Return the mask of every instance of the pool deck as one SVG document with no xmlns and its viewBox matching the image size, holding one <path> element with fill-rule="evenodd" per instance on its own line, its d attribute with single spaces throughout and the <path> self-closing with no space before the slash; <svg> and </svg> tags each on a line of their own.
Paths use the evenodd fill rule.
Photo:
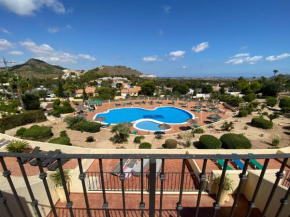
<svg viewBox="0 0 290 217">
<path fill-rule="evenodd" d="M 110 109 L 121 108 L 131 107 L 149 109 L 154 109 L 158 107 L 167 106 L 171 106 L 177 108 L 183 109 L 195 115 L 195 120 L 199 123 L 196 123 L 200 126 L 203 126 L 207 124 L 204 122 L 212 122 L 208 117 L 213 114 L 215 113 L 213 112 L 207 112 L 208 108 L 203 108 L 203 112 L 199 113 L 193 111 L 192 106 L 196 106 L 196 102 L 189 102 L 187 106 L 188 107 L 182 107 L 183 101 L 175 101 L 175 105 L 172 105 L 172 101 L 170 100 L 159 100 L 163 103 L 161 105 L 156 103 L 156 101 L 155 100 L 152 106 L 148 103 L 152 100 L 145 100 L 146 104 L 145 105 L 143 104 L 139 105 L 138 102 L 140 101 L 132 101 L 133 105 L 132 106 L 128 105 L 127 106 L 123 106 L 124 103 L 128 103 L 131 101 L 124 101 L 120 102 L 121 106 L 115 107 L 115 102 L 107 103 L 103 103 L 103 105 L 102 106 L 98 106 L 96 110 L 94 111 L 88 111 L 87 114 L 87 120 L 93 121 L 93 119 L 96 114 L 104 112 Z M 165 133 L 168 134 L 176 133 L 184 131 L 189 129 L 190 124 L 177 124 L 175 125 L 169 125 L 172 127 L 171 130 L 166 131 Z M 231 113 L 231 111 L 225 108 L 223 105 L 219 104 L 218 106 L 219 110 L 223 111 L 224 113 L 218 115 L 222 117 L 222 119 L 226 119 L 230 117 L 230 116 L 226 114 L 227 112 Z M 138 135 L 144 135 L 153 134 L 152 132 L 138 130 Z M 134 127 L 130 127 L 131 133 L 132 132 L 136 130 Z M 106 129 L 112 129 L 112 124 L 111 126 Z M 205 103 L 202 105 L 206 105 Z M 144 100 L 139 100 L 142 101 Z"/>
</svg>

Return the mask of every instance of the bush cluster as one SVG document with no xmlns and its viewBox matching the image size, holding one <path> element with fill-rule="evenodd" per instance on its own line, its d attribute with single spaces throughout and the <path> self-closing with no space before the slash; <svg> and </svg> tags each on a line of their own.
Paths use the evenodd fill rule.
<svg viewBox="0 0 290 217">
<path fill-rule="evenodd" d="M 27 124 L 41 122 L 46 120 L 46 118 L 43 111 L 37 110 L 33 111 L 27 111 L 18 115 L 13 115 L 1 118 L 0 121 L 0 131 L 3 131 L 11 129 L 16 127 L 25 125 Z"/>
<path fill-rule="evenodd" d="M 83 132 L 95 133 L 100 131 L 101 124 L 100 123 L 90 122 L 79 122 L 77 123 L 73 126 L 74 130 L 80 131 Z"/>
<path fill-rule="evenodd" d="M 73 129 L 74 125 L 79 122 L 85 122 L 85 117 L 81 116 L 75 116 L 71 117 L 66 117 L 64 118 L 64 122 L 66 122 L 69 129 Z"/>
<path fill-rule="evenodd" d="M 249 113 L 247 114 L 253 114 L 251 113 L 255 110 L 251 107 L 244 107 L 243 110 L 245 110 Z"/>
<path fill-rule="evenodd" d="M 199 148 L 204 149 L 219 149 L 221 147 L 222 143 L 220 140 L 215 137 L 211 135 L 202 135 L 199 140 Z"/>
<path fill-rule="evenodd" d="M 26 129 L 22 136 L 22 138 L 33 140 L 40 141 L 44 141 L 48 139 L 53 135 L 51 129 L 51 127 L 43 126 L 34 125 L 27 129 Z"/>
<path fill-rule="evenodd" d="M 280 100 L 279 105 L 279 106 L 283 112 L 289 112 L 290 110 L 290 97 L 284 97 Z"/>
<path fill-rule="evenodd" d="M 277 98 L 275 97 L 267 97 L 266 100 L 267 106 L 274 107 L 278 102 Z"/>
<path fill-rule="evenodd" d="M 247 102 L 251 102 L 256 99 L 256 94 L 252 93 L 250 94 L 248 94 L 244 96 L 244 100 Z"/>
<path fill-rule="evenodd" d="M 19 136 L 19 137 L 23 136 L 23 135 L 26 130 L 26 128 L 22 127 L 21 128 L 17 130 L 15 136 Z"/>
<path fill-rule="evenodd" d="M 168 149 L 175 149 L 177 146 L 177 141 L 174 139 L 167 139 L 165 142 L 165 144 L 163 144 L 163 148 Z"/>
<path fill-rule="evenodd" d="M 64 145 L 71 145 L 70 140 L 70 138 L 68 137 L 60 137 L 62 136 L 55 138 L 50 140 L 49 143 L 59 144 Z"/>
<path fill-rule="evenodd" d="M 141 140 L 145 138 L 144 136 L 136 136 L 134 139 L 134 143 L 141 143 Z"/>
<path fill-rule="evenodd" d="M 144 142 L 139 145 L 139 149 L 151 149 L 152 145 L 151 144 L 147 142 Z"/>
<path fill-rule="evenodd" d="M 253 126 L 264 129 L 272 129 L 273 127 L 273 122 L 266 120 L 262 118 L 253 118 L 251 122 L 252 126 Z"/>
<path fill-rule="evenodd" d="M 199 134 L 203 134 L 204 132 L 205 131 L 201 128 L 196 128 L 194 131 L 194 133 Z"/>
<path fill-rule="evenodd" d="M 248 111 L 244 109 L 242 109 L 241 111 L 240 109 L 238 116 L 241 117 L 247 117 L 248 113 Z"/>
<path fill-rule="evenodd" d="M 59 117 L 61 113 L 62 114 L 65 114 L 74 112 L 74 109 L 73 109 L 68 101 L 63 101 L 61 104 L 59 99 L 56 99 L 53 104 L 53 106 L 54 112 L 53 110 L 52 115 L 57 116 L 55 117 Z M 62 103 L 62 107 L 61 105 Z"/>
<path fill-rule="evenodd" d="M 222 143 L 222 148 L 227 149 L 249 149 L 253 146 L 252 145 L 249 139 L 247 139 L 244 135 L 240 134 L 228 133 L 229 134 L 225 134 L 219 138 Z"/>
</svg>

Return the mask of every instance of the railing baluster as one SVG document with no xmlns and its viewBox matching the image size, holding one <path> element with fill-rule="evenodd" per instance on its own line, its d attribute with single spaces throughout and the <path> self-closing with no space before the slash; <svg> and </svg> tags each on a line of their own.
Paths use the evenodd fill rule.
<svg viewBox="0 0 290 217">
<path fill-rule="evenodd" d="M 179 200 L 177 204 L 177 208 L 176 206 L 178 213 L 177 217 L 181 216 L 180 215 L 181 210 L 183 209 L 182 205 L 182 201 L 183 189 L 184 181 L 185 169 L 186 159 L 183 159 L 182 164 L 182 171 L 181 178 L 180 187 Z"/>
<path fill-rule="evenodd" d="M 106 211 L 105 212 L 106 217 L 107 217 L 111 216 L 109 214 L 108 202 L 106 198 L 106 192 L 104 180 L 104 175 L 103 168 L 102 159 L 99 159 L 99 165 L 101 180 L 102 189 L 103 199 L 103 204 L 102 208 Z"/>
<path fill-rule="evenodd" d="M 276 177 L 277 177 L 275 182 L 273 186 L 270 194 L 263 211 L 261 217 L 265 217 L 267 211 L 271 202 L 278 185 L 281 178 L 282 180 L 283 176 L 283 172 L 286 166 L 288 159 L 289 158 L 285 158 L 283 161 L 280 169 L 279 172 L 276 173 Z"/>
<path fill-rule="evenodd" d="M 165 159 L 162 159 L 162 167 L 160 175 L 161 186 L 160 189 L 160 204 L 159 213 L 159 217 L 163 216 L 162 215 L 162 211 L 163 197 L 163 186 L 165 178 L 164 170 L 165 164 Z"/>
<path fill-rule="evenodd" d="M 87 212 L 88 217 L 91 217 L 90 207 L 89 204 L 88 197 L 86 189 L 85 181 L 86 175 L 83 171 L 82 163 L 80 158 L 78 158 L 79 171 L 80 171 L 79 179 L 81 180 L 82 184 L 83 192 L 86 206 Z"/>
<path fill-rule="evenodd" d="M 275 217 L 279 217 L 283 209 L 284 205 L 289 204 L 288 202 L 288 198 L 290 194 L 290 187 L 288 187 L 288 189 L 285 195 L 285 197 L 280 200 L 281 205 L 280 206 L 275 216 Z"/>
<path fill-rule="evenodd" d="M 37 163 L 39 167 L 40 173 L 39 177 L 43 182 L 47 195 L 49 201 L 50 207 L 51 205 L 52 212 L 54 216 L 55 217 L 57 217 L 57 214 L 55 208 L 50 192 L 46 178 L 47 178 L 47 174 L 48 173 L 44 172 L 42 164 L 40 158 L 37 158 Z"/>
<path fill-rule="evenodd" d="M 12 213 L 7 203 L 7 198 L 5 197 L 4 196 L 1 190 L 0 191 L 0 203 L 2 203 L 5 208 L 6 212 L 8 213 L 9 217 L 13 217 Z"/>
<path fill-rule="evenodd" d="M 265 159 L 265 160 L 262 171 L 260 175 L 259 179 L 257 183 L 256 188 L 253 195 L 252 199 L 249 203 L 249 207 L 247 212 L 246 217 L 249 217 L 252 210 L 255 206 L 255 201 L 261 185 L 267 168 L 269 161 L 269 159 Z"/>
<path fill-rule="evenodd" d="M 149 183 L 149 217 L 155 217 L 155 205 L 156 181 L 156 159 L 154 158 L 150 158 L 149 165 L 150 163 L 149 170 L 150 168 Z"/>
<path fill-rule="evenodd" d="M 64 172 L 62 166 L 61 159 L 59 158 L 57 158 L 58 167 L 60 174 L 62 182 L 63 187 L 67 202 L 66 207 L 69 210 L 70 214 L 71 217 L 74 217 L 74 214 L 72 209 L 73 203 L 74 202 L 70 201 L 69 194 L 67 186 L 67 183 L 64 176 Z"/>
<path fill-rule="evenodd" d="M 196 210 L 195 217 L 198 217 L 199 209 L 201 198 L 202 191 L 203 189 L 203 185 L 206 180 L 205 174 L 207 162 L 207 159 L 204 159 L 203 164 L 202 171 L 199 176 L 200 178 L 200 183 L 198 197 L 196 206 Z"/>
<path fill-rule="evenodd" d="M 17 157 L 17 160 L 23 177 L 28 191 L 31 199 L 31 204 L 32 206 L 35 210 L 38 216 L 41 217 L 41 214 L 38 206 L 38 202 L 35 198 L 32 190 L 28 179 L 27 176 L 26 172 L 22 163 L 22 159 L 19 157 Z"/>
<path fill-rule="evenodd" d="M 236 195 L 234 202 L 232 206 L 230 217 L 233 217 L 234 215 L 235 209 L 241 192 L 244 181 L 247 180 L 247 176 L 246 174 L 249 162 L 249 159 L 246 159 L 245 162 L 244 167 L 242 172 L 239 176 L 240 180 Z"/>
<path fill-rule="evenodd" d="M 19 197 L 12 180 L 10 176 L 11 176 L 11 172 L 8 170 L 4 160 L 3 157 L 0 157 L 1 164 L 3 169 L 3 176 L 8 179 L 7 180 L 9 184 L 14 196 L 19 207 L 23 216 L 26 217 L 27 217 L 27 215 L 21 202 Z"/>
<path fill-rule="evenodd" d="M 143 194 L 143 165 L 144 161 L 143 163 L 143 157 L 141 160 L 141 175 L 140 173 L 141 177 L 141 201 L 139 207 L 141 211 L 141 217 L 145 216 L 144 215 L 144 212 L 145 206 Z"/>
<path fill-rule="evenodd" d="M 125 175 L 123 171 L 123 160 L 121 157 L 120 162 L 120 177 L 119 177 L 121 181 L 122 189 L 122 194 L 123 210 L 123 216 L 126 217 L 126 211 L 125 196 L 125 187 L 124 183 L 125 179 Z"/>
<path fill-rule="evenodd" d="M 230 160 L 226 159 L 224 162 L 221 178 L 220 180 L 218 192 L 216 201 L 217 202 L 213 203 L 214 209 L 214 214 L 213 216 L 215 217 L 217 215 L 217 211 L 220 209 L 219 202 L 223 186 L 224 178 L 225 180 L 226 170 L 228 165 L 228 161 Z"/>
</svg>

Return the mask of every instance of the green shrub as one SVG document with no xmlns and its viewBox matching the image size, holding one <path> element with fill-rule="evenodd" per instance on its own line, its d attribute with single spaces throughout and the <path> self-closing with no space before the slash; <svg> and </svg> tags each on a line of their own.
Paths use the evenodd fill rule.
<svg viewBox="0 0 290 217">
<path fill-rule="evenodd" d="M 141 140 L 145 138 L 144 136 L 136 136 L 134 139 L 134 143 L 141 143 Z"/>
<path fill-rule="evenodd" d="M 221 127 L 221 130 L 224 131 L 232 131 L 230 130 L 234 129 L 234 123 L 233 122 L 229 122 L 225 121 Z"/>
<path fill-rule="evenodd" d="M 30 147 L 28 143 L 29 142 L 27 142 L 23 140 L 22 141 L 20 140 L 12 140 L 11 143 L 6 146 L 6 150 L 11 153 L 22 153 L 27 149 Z"/>
<path fill-rule="evenodd" d="M 86 142 L 89 142 L 90 143 L 95 141 L 94 137 L 92 136 L 90 136 L 86 138 Z"/>
<path fill-rule="evenodd" d="M 53 106 L 54 112 L 53 110 L 52 115 L 53 115 L 59 118 L 60 114 L 65 114 L 74 112 L 74 109 L 73 109 L 68 101 L 63 101 L 61 104 L 59 99 L 56 99 L 53 104 Z"/>
<path fill-rule="evenodd" d="M 174 139 L 167 139 L 165 142 L 165 144 L 163 144 L 163 148 L 170 149 L 175 149 L 177 146 L 177 141 Z"/>
<path fill-rule="evenodd" d="M 267 106 L 274 107 L 278 102 L 277 98 L 275 97 L 267 97 L 266 100 Z"/>
<path fill-rule="evenodd" d="M 101 124 L 100 123 L 90 122 L 79 122 L 75 124 L 73 128 L 78 131 L 85 132 L 95 133 L 100 131 Z"/>
<path fill-rule="evenodd" d="M 191 139 L 186 139 L 186 142 L 184 144 L 185 147 L 190 147 L 192 143 L 191 144 Z"/>
<path fill-rule="evenodd" d="M 8 104 L 2 102 L 0 105 L 0 111 L 12 113 L 16 113 L 18 110 L 18 101 L 14 100 L 16 101 L 12 101 L 8 102 Z"/>
<path fill-rule="evenodd" d="M 155 137 L 157 139 L 162 139 L 163 138 L 162 134 L 156 134 Z"/>
<path fill-rule="evenodd" d="M 27 124 L 41 122 L 46 120 L 46 118 L 43 111 L 39 110 L 34 110 L 36 111 L 27 111 L 18 115 L 13 115 L 1 118 L 0 121 L 0 130 L 3 131 L 11 129 L 16 127 L 25 125 Z"/>
<path fill-rule="evenodd" d="M 151 149 L 152 145 L 151 144 L 147 142 L 144 142 L 139 145 L 139 149 Z"/>
<path fill-rule="evenodd" d="M 21 128 L 17 130 L 15 136 L 20 136 L 21 137 L 26 130 L 26 128 L 22 127 Z"/>
<path fill-rule="evenodd" d="M 275 113 L 268 115 L 268 117 L 270 120 L 271 122 L 273 119 L 277 119 L 279 116 L 279 114 Z"/>
<path fill-rule="evenodd" d="M 65 130 L 63 131 L 60 132 L 60 137 L 68 137 L 67 132 Z"/>
<path fill-rule="evenodd" d="M 39 96 L 37 94 L 31 93 L 26 93 L 22 95 L 22 97 L 25 109 L 28 110 L 38 110 L 40 107 L 40 103 Z"/>
<path fill-rule="evenodd" d="M 251 102 L 256 99 L 256 94 L 252 93 L 250 94 L 248 94 L 244 96 L 244 100 L 247 102 Z"/>
<path fill-rule="evenodd" d="M 252 101 L 249 105 L 249 107 L 253 108 L 257 108 L 259 106 L 260 102 L 256 101 Z"/>
<path fill-rule="evenodd" d="M 220 149 L 222 144 L 222 142 L 218 139 L 215 137 L 211 135 L 202 135 L 199 140 L 199 148 L 204 149 Z"/>
<path fill-rule="evenodd" d="M 44 141 L 48 139 L 53 135 L 51 129 L 51 127 L 43 126 L 33 125 L 33 126 L 29 128 L 23 133 L 22 137 L 26 139 L 34 140 L 39 141 Z"/>
<path fill-rule="evenodd" d="M 85 117 L 81 116 L 73 116 L 71 117 L 66 117 L 64 118 L 64 122 L 66 122 L 69 129 L 73 129 L 73 127 L 76 123 L 81 122 L 85 122 L 86 118 L 85 120 Z"/>
<path fill-rule="evenodd" d="M 247 110 L 248 112 L 248 114 L 253 114 L 251 113 L 255 110 L 253 108 L 249 107 L 244 107 L 243 110 Z"/>
<path fill-rule="evenodd" d="M 194 133 L 199 134 L 203 134 L 205 131 L 201 128 L 196 128 L 194 131 Z"/>
<path fill-rule="evenodd" d="M 279 104 L 279 108 L 280 107 L 282 111 L 286 111 L 290 109 L 290 97 L 284 97 L 280 100 Z"/>
<path fill-rule="evenodd" d="M 220 137 L 220 141 L 222 142 L 222 148 L 227 149 L 249 149 L 253 146 L 252 145 L 249 139 L 247 139 L 244 135 L 240 134 L 228 133 L 229 134 L 225 134 Z"/>
<path fill-rule="evenodd" d="M 62 137 L 58 137 L 50 140 L 49 143 L 59 144 L 64 145 L 69 145 L 69 146 L 71 145 L 70 140 L 70 138 L 66 136 Z"/>
<path fill-rule="evenodd" d="M 251 122 L 252 126 L 253 126 L 264 129 L 272 129 L 273 127 L 273 122 L 266 120 L 262 118 L 253 118 Z"/>
<path fill-rule="evenodd" d="M 241 111 L 240 109 L 238 116 L 241 117 L 247 117 L 248 113 L 248 111 L 244 109 L 242 109 Z"/>
</svg>

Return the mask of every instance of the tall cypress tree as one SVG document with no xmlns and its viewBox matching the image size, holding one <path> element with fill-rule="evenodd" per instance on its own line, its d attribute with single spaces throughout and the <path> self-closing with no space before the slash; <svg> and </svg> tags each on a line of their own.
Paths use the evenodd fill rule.
<svg viewBox="0 0 290 217">
<path fill-rule="evenodd" d="M 58 89 L 57 93 L 58 97 L 64 97 L 64 92 L 63 85 L 61 81 L 61 79 L 59 76 L 58 83 Z"/>
</svg>

